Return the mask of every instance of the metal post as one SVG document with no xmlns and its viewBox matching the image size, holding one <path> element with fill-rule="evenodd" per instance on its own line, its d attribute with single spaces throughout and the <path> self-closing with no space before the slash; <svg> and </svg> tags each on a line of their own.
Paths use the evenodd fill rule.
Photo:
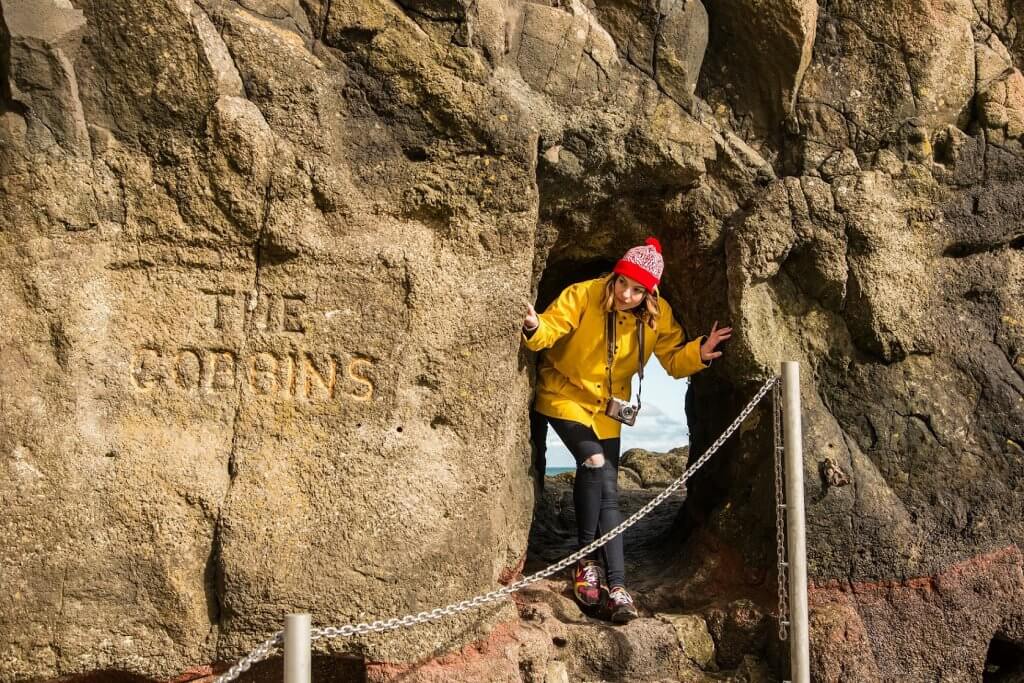
<svg viewBox="0 0 1024 683">
<path fill-rule="evenodd" d="M 791 672 L 793 683 L 810 683 L 807 580 L 802 438 L 800 397 L 799 362 L 785 360 L 782 364 L 785 473 L 785 485 L 788 548 L 787 553 L 789 582 L 790 620 Z"/>
<path fill-rule="evenodd" d="M 311 683 L 311 615 L 307 613 L 288 614 L 285 619 L 284 638 L 284 683 Z"/>
</svg>

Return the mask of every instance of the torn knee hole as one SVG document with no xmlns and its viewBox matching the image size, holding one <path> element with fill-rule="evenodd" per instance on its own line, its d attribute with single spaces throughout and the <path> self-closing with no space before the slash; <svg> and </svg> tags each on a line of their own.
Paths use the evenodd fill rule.
<svg viewBox="0 0 1024 683">
<path fill-rule="evenodd" d="M 598 468 L 602 467 L 605 463 L 605 457 L 601 454 L 596 454 L 591 456 L 583 462 L 583 466 L 594 468 Z"/>
</svg>

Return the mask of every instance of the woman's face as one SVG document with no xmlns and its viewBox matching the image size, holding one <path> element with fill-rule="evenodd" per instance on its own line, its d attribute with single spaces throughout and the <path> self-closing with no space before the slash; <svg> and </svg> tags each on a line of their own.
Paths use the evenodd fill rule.
<svg viewBox="0 0 1024 683">
<path fill-rule="evenodd" d="M 624 275 L 617 275 L 614 285 L 614 308 L 618 311 L 625 311 L 633 308 L 641 303 L 646 293 L 646 289 L 634 280 Z"/>
</svg>

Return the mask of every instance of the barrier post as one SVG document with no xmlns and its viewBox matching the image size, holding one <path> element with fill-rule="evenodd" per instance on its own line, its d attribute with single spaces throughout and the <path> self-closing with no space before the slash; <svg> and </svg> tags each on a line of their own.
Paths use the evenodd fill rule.
<svg viewBox="0 0 1024 683">
<path fill-rule="evenodd" d="M 284 632 L 284 683 L 311 683 L 311 615 L 307 613 L 286 614 Z"/>
<path fill-rule="evenodd" d="M 787 553 L 789 579 L 791 672 L 793 683 L 810 683 L 809 658 L 809 637 L 805 521 L 799 363 L 794 361 L 784 361 L 782 367 L 786 511 L 788 544 Z"/>
</svg>

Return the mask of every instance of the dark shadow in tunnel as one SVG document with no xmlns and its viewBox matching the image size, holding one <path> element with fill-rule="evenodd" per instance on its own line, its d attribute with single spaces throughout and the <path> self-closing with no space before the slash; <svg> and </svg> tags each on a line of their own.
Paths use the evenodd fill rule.
<svg viewBox="0 0 1024 683">
<path fill-rule="evenodd" d="M 612 259 L 602 258 L 594 258 L 580 261 L 575 260 L 558 262 L 548 264 L 543 273 L 538 288 L 536 310 L 541 313 L 569 285 L 610 273 L 616 261 Z"/>
<path fill-rule="evenodd" d="M 982 682 L 987 683 L 1015 683 L 1019 681 L 1024 681 L 1024 646 L 1001 638 L 997 635 L 990 643 L 982 675 Z"/>
</svg>

